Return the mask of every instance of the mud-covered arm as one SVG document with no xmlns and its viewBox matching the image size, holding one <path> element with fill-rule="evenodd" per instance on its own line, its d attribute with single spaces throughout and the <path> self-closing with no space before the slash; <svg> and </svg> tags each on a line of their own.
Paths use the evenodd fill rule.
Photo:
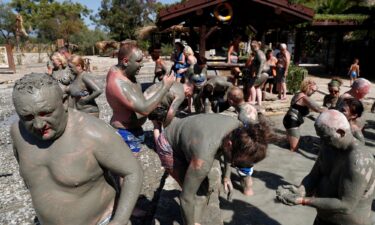
<svg viewBox="0 0 375 225">
<path fill-rule="evenodd" d="M 185 98 L 185 96 L 183 92 L 181 93 L 176 93 L 178 92 L 174 93 L 175 97 L 172 102 L 168 110 L 166 118 L 163 124 L 164 127 L 168 126 L 173 119 L 176 114 L 176 113 L 179 108 L 179 107 L 183 102 Z"/>
<path fill-rule="evenodd" d="M 265 55 L 264 54 L 260 54 L 260 50 L 258 51 L 256 51 L 256 56 L 254 56 L 258 59 L 259 63 L 258 68 L 256 68 L 256 75 L 259 77 L 261 74 L 265 65 L 266 61 Z"/>
<path fill-rule="evenodd" d="M 100 141 L 94 149 L 94 155 L 100 165 L 112 172 L 124 178 L 121 186 L 121 190 L 117 206 L 114 217 L 110 224 L 127 224 L 134 208 L 141 190 L 143 178 L 143 171 L 137 159 L 133 155 L 128 146 L 123 144 L 123 140 L 111 129 L 103 129 L 106 135 L 102 135 L 100 138 L 92 137 L 96 140 Z M 127 162 L 123 162 L 125 158 Z"/>
<path fill-rule="evenodd" d="M 363 196 L 367 187 L 366 175 L 372 172 L 372 168 L 367 166 L 364 158 L 362 161 L 353 160 L 345 166 L 345 170 L 340 180 L 341 181 L 338 185 L 338 196 L 330 198 L 329 197 L 319 198 L 320 197 L 304 198 L 300 199 L 299 203 L 302 204 L 312 206 L 312 207 L 327 211 L 330 211 L 334 213 L 351 214 Z M 369 193 L 368 195 L 373 194 Z"/>
<path fill-rule="evenodd" d="M 95 81 L 90 77 L 86 75 L 82 77 L 82 79 L 87 88 L 87 89 L 91 91 L 91 94 L 80 99 L 83 100 L 86 102 L 90 102 L 89 101 L 93 100 L 102 94 L 102 91 Z"/>
<path fill-rule="evenodd" d="M 146 100 L 142 93 L 138 93 L 141 91 L 135 89 L 129 84 L 123 81 L 119 81 L 119 85 L 121 89 L 120 100 L 126 107 L 135 112 L 144 116 L 146 116 L 154 110 L 167 92 L 170 88 L 172 84 L 167 84 L 163 82 L 161 86 L 151 97 Z M 169 76 L 164 76 L 164 79 L 174 79 L 173 77 Z"/>
<path fill-rule="evenodd" d="M 316 161 L 309 174 L 308 175 L 304 177 L 299 187 L 302 196 L 312 196 L 314 193 L 317 187 L 321 177 L 320 168 L 320 166 L 321 156 L 319 155 Z"/>
<path fill-rule="evenodd" d="M 322 112 L 328 109 L 326 108 L 325 108 L 316 103 L 316 102 L 309 97 L 305 95 L 303 98 L 303 101 L 307 107 L 315 112 L 321 113 Z"/>
<path fill-rule="evenodd" d="M 195 200 L 196 194 L 201 184 L 208 174 L 213 162 L 213 157 L 209 160 L 197 157 L 193 157 L 186 172 L 180 197 L 182 210 L 182 214 L 186 225 L 193 225 L 201 219 L 199 218 L 194 218 L 194 214 L 195 208 L 202 207 L 196 204 L 204 204 L 204 202 L 196 202 Z"/>
</svg>

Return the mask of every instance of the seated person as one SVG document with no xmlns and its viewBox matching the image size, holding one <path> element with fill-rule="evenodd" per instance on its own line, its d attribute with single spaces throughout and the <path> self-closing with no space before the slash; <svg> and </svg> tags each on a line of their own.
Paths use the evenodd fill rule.
<svg viewBox="0 0 375 225">
<path fill-rule="evenodd" d="M 337 101 L 340 95 L 340 87 L 342 84 L 342 83 L 341 79 L 337 78 L 333 78 L 328 84 L 328 88 L 329 94 L 324 97 L 323 102 L 323 106 L 332 109 L 336 107 L 336 105 Z"/>
</svg>

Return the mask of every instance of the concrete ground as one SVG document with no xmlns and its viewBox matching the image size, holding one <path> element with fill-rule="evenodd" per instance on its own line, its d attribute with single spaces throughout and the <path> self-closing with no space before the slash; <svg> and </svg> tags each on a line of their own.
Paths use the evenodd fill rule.
<svg viewBox="0 0 375 225">
<path fill-rule="evenodd" d="M 241 194 L 240 189 L 239 177 L 233 168 L 232 179 L 235 189 L 232 201 L 227 201 L 225 193 L 214 193 L 210 199 L 208 210 L 205 212 L 202 225 L 215 225 L 219 224 L 236 225 L 291 225 L 312 224 L 315 216 L 315 209 L 303 206 L 286 206 L 275 201 L 275 191 L 280 184 L 299 184 L 303 177 L 310 171 L 319 150 L 319 140 L 314 132 L 313 120 L 318 115 L 312 112 L 312 118 L 307 118 L 301 128 L 302 136 L 300 150 L 295 153 L 290 152 L 286 143 L 273 144 L 269 145 L 267 158 L 256 165 L 253 176 L 255 196 L 247 197 Z M 178 197 L 180 190 L 175 182 L 168 176 L 161 192 L 153 222 L 143 224 L 160 224 L 165 225 L 182 224 L 179 208 Z M 266 101 L 263 106 L 273 125 L 274 130 L 281 135 L 286 135 L 282 123 L 282 118 L 290 103 L 291 95 L 288 95 L 288 101 Z M 366 128 L 364 134 L 366 138 L 366 145 L 362 147 L 375 152 L 375 114 L 370 113 L 369 109 L 375 98 L 375 85 L 372 85 L 371 92 L 364 100 L 366 111 L 364 115 L 366 122 Z M 30 72 L 45 72 L 45 63 L 17 66 L 17 74 L 0 74 L 0 87 L 9 88 L 13 87 L 13 81 Z M 105 85 L 105 76 L 110 66 L 116 64 L 116 59 L 93 56 L 91 62 L 93 74 L 103 82 L 101 86 Z M 145 65 L 142 69 L 138 79 L 141 83 L 149 83 L 153 77 L 153 64 L 150 60 L 146 60 Z M 315 76 L 311 76 L 317 83 L 320 90 L 327 92 L 327 84 L 330 79 Z M 312 98 L 322 104 L 323 95 L 316 92 Z M 349 89 L 349 81 L 344 79 L 343 92 Z M 99 102 L 102 112 L 109 109 L 105 103 Z M 108 122 L 110 111 L 105 116 L 104 120 Z M 233 112 L 228 111 L 224 113 L 235 117 Z M 152 167 L 148 172 L 152 172 Z"/>
</svg>

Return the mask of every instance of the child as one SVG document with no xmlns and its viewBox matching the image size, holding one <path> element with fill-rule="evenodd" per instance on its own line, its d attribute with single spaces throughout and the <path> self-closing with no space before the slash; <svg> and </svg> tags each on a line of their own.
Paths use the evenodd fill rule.
<svg viewBox="0 0 375 225">
<path fill-rule="evenodd" d="M 166 74 L 167 70 L 167 68 L 165 62 L 161 59 L 160 54 L 160 49 L 156 49 L 151 47 L 149 50 L 150 53 L 153 61 L 155 62 L 155 72 L 154 70 L 155 75 L 153 81 L 154 84 L 156 79 L 156 78 L 160 81 L 162 80 L 164 75 Z"/>
<path fill-rule="evenodd" d="M 348 74 L 350 77 L 350 86 L 352 86 L 353 81 L 357 79 L 359 76 L 359 67 L 358 62 L 359 64 L 359 59 L 355 58 L 353 63 L 350 67 Z"/>
</svg>

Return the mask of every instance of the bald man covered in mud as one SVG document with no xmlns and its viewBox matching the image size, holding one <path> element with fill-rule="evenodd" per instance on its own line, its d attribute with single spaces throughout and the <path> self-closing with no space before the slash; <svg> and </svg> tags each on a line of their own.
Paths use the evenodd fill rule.
<svg viewBox="0 0 375 225">
<path fill-rule="evenodd" d="M 209 188 L 208 181 L 213 181 L 207 178 L 215 161 L 223 154 L 226 162 L 230 162 L 233 166 L 246 167 L 260 161 L 265 158 L 270 133 L 267 124 L 261 123 L 256 126 L 250 125 L 245 127 L 236 119 L 232 117 L 219 114 L 200 114 L 180 119 L 175 117 L 167 128 L 161 133 L 158 127 L 154 127 L 154 132 L 157 152 L 166 171 L 178 182 L 182 189 L 180 197 L 183 218 L 185 225 L 199 225 L 206 205 L 211 192 Z M 158 111 L 161 117 L 166 114 L 166 111 Z M 205 201 L 198 201 L 198 196 L 204 197 Z"/>
<path fill-rule="evenodd" d="M 175 82 L 172 86 L 168 92 L 161 101 L 159 106 L 168 109 L 167 115 L 164 121 L 163 122 L 163 127 L 164 127 L 168 126 L 176 114 L 182 104 L 186 98 L 188 98 L 192 96 L 194 88 L 193 84 L 186 82 L 184 84 Z M 149 87 L 144 93 L 145 98 L 147 99 L 152 96 L 158 91 L 160 90 L 161 83 L 159 82 Z"/>
<path fill-rule="evenodd" d="M 211 110 L 216 113 L 222 112 L 230 107 L 228 103 L 227 102 L 227 93 L 229 90 L 233 85 L 233 84 L 227 81 L 227 78 L 220 76 L 215 76 L 210 79 L 205 83 L 201 92 L 198 97 L 199 100 L 200 98 L 201 104 L 205 106 L 203 107 L 202 107 L 206 113 L 211 112 Z M 209 108 L 207 106 L 208 104 Z"/>
<path fill-rule="evenodd" d="M 141 126 L 146 120 L 149 113 L 156 108 L 162 99 L 169 90 L 175 79 L 173 75 L 164 76 L 163 80 L 157 91 L 150 98 L 145 99 L 141 89 L 141 85 L 137 82 L 136 77 L 143 65 L 142 61 L 143 57 L 142 52 L 137 46 L 135 42 L 129 41 L 123 44 L 122 44 L 118 54 L 118 64 L 112 67 L 107 74 L 106 96 L 109 104 L 113 111 L 113 115 L 110 122 L 113 127 L 118 129 L 118 133 L 122 136 L 123 140 L 128 144 L 133 153 L 137 154 L 142 148 L 141 144 L 144 142 L 144 133 Z"/>
<path fill-rule="evenodd" d="M 258 123 L 258 113 L 255 107 L 250 104 L 244 100 L 244 94 L 241 88 L 236 87 L 232 87 L 229 91 L 227 96 L 229 105 L 234 107 L 237 114 L 238 114 L 238 118 L 245 126 L 250 124 L 254 125 Z M 251 167 L 241 168 L 237 168 L 237 171 L 241 178 L 241 183 L 243 190 L 243 194 L 247 196 L 252 196 L 254 193 L 252 187 L 253 182 L 251 176 L 254 170 L 252 165 Z M 230 177 L 231 173 L 230 164 L 226 164 L 225 170 L 224 181 L 224 187 L 226 191 L 232 191 L 233 187 Z"/>
<path fill-rule="evenodd" d="M 100 120 L 85 113 L 68 108 L 68 102 L 56 80 L 45 74 L 28 74 L 16 82 L 13 91 L 13 100 L 16 111 L 19 116 L 19 122 L 14 123 L 11 128 L 11 135 L 13 142 L 14 154 L 19 164 L 20 174 L 31 194 L 32 201 L 39 220 L 42 224 L 55 225 L 59 224 L 100 225 L 127 224 L 141 189 L 143 175 L 141 167 L 128 148 L 112 127 Z M 116 188 L 108 182 L 107 172 L 112 172 L 122 177 L 121 191 L 116 194 Z"/>
<path fill-rule="evenodd" d="M 338 111 L 334 110 L 329 110 L 322 113 L 317 119 L 315 123 L 315 127 L 317 134 L 321 139 L 321 148 L 318 158 L 309 174 L 303 180 L 299 187 L 290 185 L 279 187 L 277 194 L 277 198 L 286 205 L 304 205 L 316 208 L 317 215 L 313 225 L 371 225 L 371 206 L 374 198 L 375 178 L 375 163 L 374 158 L 368 150 L 362 149 L 351 133 L 351 128 L 349 123 L 344 115 Z"/>
</svg>

